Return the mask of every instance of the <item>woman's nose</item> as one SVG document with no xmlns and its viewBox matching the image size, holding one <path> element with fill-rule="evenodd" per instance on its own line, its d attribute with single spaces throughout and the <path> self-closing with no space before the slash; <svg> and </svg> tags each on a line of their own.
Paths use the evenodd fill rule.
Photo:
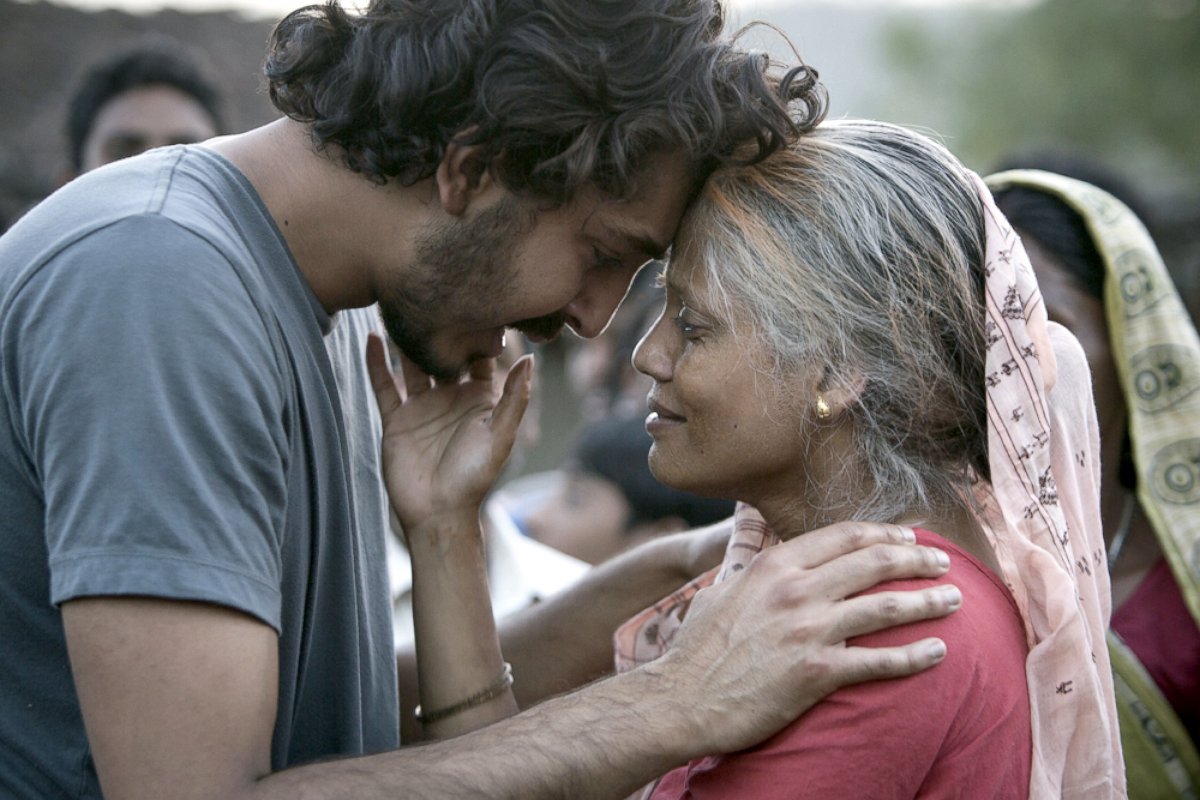
<svg viewBox="0 0 1200 800">
<path fill-rule="evenodd" d="M 669 381 L 671 376 L 672 360 L 666 349 L 662 331 L 665 314 L 665 309 L 637 344 L 633 353 L 632 362 L 635 369 L 661 383 Z"/>
</svg>

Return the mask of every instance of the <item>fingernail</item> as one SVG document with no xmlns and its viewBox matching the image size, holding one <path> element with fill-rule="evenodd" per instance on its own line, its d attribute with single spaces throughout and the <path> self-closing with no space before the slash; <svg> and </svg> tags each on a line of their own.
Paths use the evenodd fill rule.
<svg viewBox="0 0 1200 800">
<path fill-rule="evenodd" d="M 942 567 L 947 569 L 950 565 L 950 559 L 947 553 L 941 550 L 936 549 L 934 550 L 937 563 Z"/>
<path fill-rule="evenodd" d="M 900 528 L 900 534 L 903 540 L 909 543 L 915 543 L 916 539 L 915 532 L 910 528 Z"/>
<path fill-rule="evenodd" d="M 962 604 L 962 595 L 958 587 L 951 585 L 941 587 L 940 592 L 942 598 L 951 609 L 958 609 Z"/>
<path fill-rule="evenodd" d="M 945 643 L 940 640 L 936 640 L 929 643 L 926 648 L 929 657 L 936 662 L 942 660 L 945 656 L 947 651 Z"/>
</svg>

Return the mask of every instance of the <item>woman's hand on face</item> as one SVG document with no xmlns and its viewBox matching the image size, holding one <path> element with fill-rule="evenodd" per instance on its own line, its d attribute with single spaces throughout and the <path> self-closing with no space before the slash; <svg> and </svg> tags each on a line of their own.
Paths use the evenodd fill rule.
<svg viewBox="0 0 1200 800">
<path fill-rule="evenodd" d="M 473 363 L 466 377 L 454 383 L 436 382 L 401 356 L 404 392 L 388 366 L 384 342 L 373 334 L 367 342 L 367 365 L 383 425 L 382 458 L 389 497 L 404 529 L 409 533 L 443 516 L 476 513 L 507 459 L 530 396 L 532 356 L 522 357 L 510 370 L 499 394 L 494 379 L 494 360 L 484 358 Z"/>
</svg>

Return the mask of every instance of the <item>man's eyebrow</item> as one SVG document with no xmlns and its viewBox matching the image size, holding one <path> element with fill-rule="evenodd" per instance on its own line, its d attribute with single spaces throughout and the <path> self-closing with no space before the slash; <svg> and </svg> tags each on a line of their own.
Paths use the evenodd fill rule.
<svg viewBox="0 0 1200 800">
<path fill-rule="evenodd" d="M 662 243 L 646 232 L 628 228 L 607 221 L 603 226 L 608 234 L 615 239 L 620 241 L 622 248 L 644 255 L 649 259 L 661 260 L 666 256 L 670 248 L 670 242 Z"/>
</svg>

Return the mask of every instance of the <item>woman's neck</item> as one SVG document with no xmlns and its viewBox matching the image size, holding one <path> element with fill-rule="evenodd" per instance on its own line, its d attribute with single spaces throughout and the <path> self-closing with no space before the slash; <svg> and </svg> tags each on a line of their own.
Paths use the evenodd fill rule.
<svg viewBox="0 0 1200 800">
<path fill-rule="evenodd" d="M 1162 556 L 1162 550 L 1149 519 L 1141 508 L 1135 493 L 1122 485 L 1120 478 L 1122 446 L 1126 429 L 1121 428 L 1103 432 L 1101 438 L 1101 522 L 1108 555 L 1113 609 L 1118 608 L 1131 596 L 1150 570 Z"/>
<path fill-rule="evenodd" d="M 899 515 L 891 522 L 932 532 L 940 536 L 973 556 L 999 576 L 998 561 L 982 529 L 973 514 L 965 506 L 932 514 L 913 512 Z M 857 506 L 847 504 L 839 508 L 818 510 L 801 503 L 785 501 L 773 502 L 764 499 L 756 508 L 780 539 L 786 540 L 834 523 L 852 519 Z"/>
<path fill-rule="evenodd" d="M 975 515 L 966 508 L 962 507 L 927 519 L 916 518 L 902 518 L 900 522 L 935 533 L 972 555 L 991 570 L 996 576 L 1000 577 L 1000 569 L 997 557 Z"/>
<path fill-rule="evenodd" d="M 755 506 L 777 536 L 786 540 L 831 524 L 854 519 L 875 489 L 868 469 L 848 467 L 855 460 L 854 434 L 848 426 L 838 426 L 825 432 L 819 441 L 814 441 L 810 456 L 799 470 L 775 476 L 774 480 L 759 483 L 754 487 L 756 496 L 739 498 Z M 998 575 L 998 561 L 981 527 L 965 503 L 950 503 L 936 512 L 905 512 L 886 520 L 876 520 L 921 528 L 937 534 L 974 556 Z M 836 487 L 837 493 L 815 490 L 810 487 Z"/>
</svg>

